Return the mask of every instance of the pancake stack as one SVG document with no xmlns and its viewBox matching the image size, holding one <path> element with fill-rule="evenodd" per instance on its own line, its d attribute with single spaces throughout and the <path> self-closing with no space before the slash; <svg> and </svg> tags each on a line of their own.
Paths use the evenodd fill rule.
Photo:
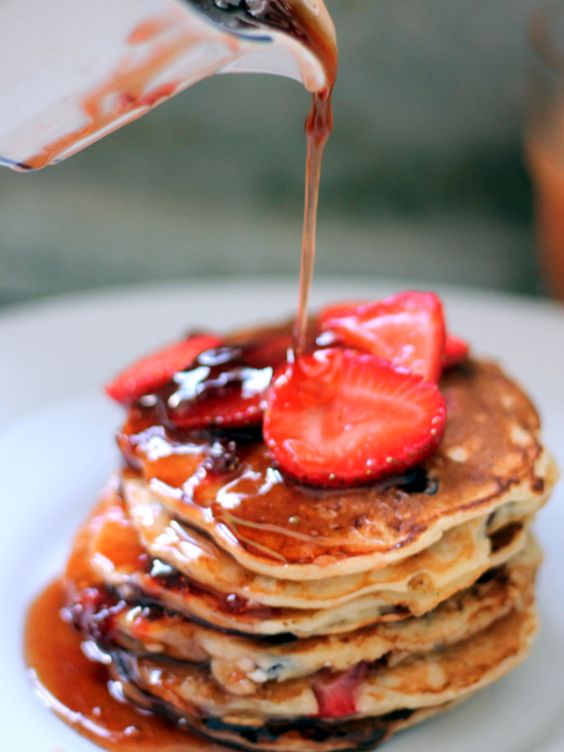
<svg viewBox="0 0 564 752">
<path fill-rule="evenodd" d="M 530 528 L 535 514 L 549 498 L 557 470 L 540 442 L 538 414 L 522 390 L 493 363 L 467 358 L 444 372 L 439 385 L 447 406 L 446 432 L 436 452 L 415 467 L 354 488 L 319 488 L 295 480 L 282 471 L 264 441 L 260 426 L 177 428 L 163 411 L 163 393 L 145 395 L 131 403 L 118 439 L 124 463 L 79 534 L 66 572 L 69 613 L 86 640 L 94 641 L 113 679 L 119 681 L 128 700 L 210 740 L 241 750 L 342 752 L 373 747 L 391 734 L 445 710 L 503 676 L 525 659 L 537 628 L 533 586 L 541 557 Z M 247 332 L 229 339 L 231 348 L 247 342 L 254 336 Z"/>
</svg>

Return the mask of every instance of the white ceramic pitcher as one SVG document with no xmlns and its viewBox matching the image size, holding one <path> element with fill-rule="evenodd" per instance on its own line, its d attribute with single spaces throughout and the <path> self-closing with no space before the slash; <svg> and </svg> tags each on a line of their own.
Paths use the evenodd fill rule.
<svg viewBox="0 0 564 752">
<path fill-rule="evenodd" d="M 296 7 L 321 29 L 334 46 L 334 29 L 322 0 L 47 0 L 0 0 L 0 163 L 19 170 L 35 169 L 60 161 L 121 126 L 137 118 L 162 101 L 206 77 L 217 73 L 258 72 L 282 75 L 301 81 L 308 91 L 317 92 L 327 86 L 326 71 L 305 40 L 288 32 L 278 21 L 276 7 L 287 13 Z"/>
</svg>

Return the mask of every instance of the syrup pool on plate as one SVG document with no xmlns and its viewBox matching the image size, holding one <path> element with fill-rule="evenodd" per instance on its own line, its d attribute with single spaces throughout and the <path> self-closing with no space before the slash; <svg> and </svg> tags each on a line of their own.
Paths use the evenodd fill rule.
<svg viewBox="0 0 564 752">
<path fill-rule="evenodd" d="M 34 689 L 45 705 L 76 731 L 105 749 L 117 752 L 151 752 L 156 749 L 165 752 L 189 752 L 202 749 L 202 741 L 151 713 L 139 711 L 123 699 L 119 683 L 110 681 L 103 663 L 90 660 L 96 652 L 93 645 L 84 641 L 64 616 L 65 590 L 62 580 L 56 580 L 45 589 L 32 605 L 29 612 L 25 636 L 25 655 Z M 213 750 L 214 745 L 210 744 L 208 750 Z"/>
</svg>

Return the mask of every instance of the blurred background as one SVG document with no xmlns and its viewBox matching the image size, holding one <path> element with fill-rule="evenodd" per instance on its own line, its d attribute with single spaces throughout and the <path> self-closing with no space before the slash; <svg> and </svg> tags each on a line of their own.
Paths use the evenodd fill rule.
<svg viewBox="0 0 564 752">
<path fill-rule="evenodd" d="M 539 295 L 542 291 L 534 251 L 531 191 L 523 156 L 523 109 L 526 87 L 528 50 L 526 26 L 533 0 L 502 0 L 478 4 L 472 0 L 326 0 L 340 36 L 341 70 L 335 97 L 335 133 L 327 151 L 321 194 L 318 271 L 322 275 L 414 276 L 429 284 L 446 282 Z M 0 305 L 55 293 L 150 280 L 171 280 L 297 273 L 301 222 L 305 144 L 302 125 L 310 101 L 300 85 L 282 79 L 256 76 L 224 76 L 205 81 L 64 163 L 32 175 L 0 170 Z"/>
</svg>

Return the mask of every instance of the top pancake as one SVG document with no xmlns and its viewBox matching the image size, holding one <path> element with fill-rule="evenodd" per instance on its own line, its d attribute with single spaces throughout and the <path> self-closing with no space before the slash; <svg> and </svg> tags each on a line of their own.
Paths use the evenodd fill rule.
<svg viewBox="0 0 564 752">
<path fill-rule="evenodd" d="M 356 489 L 324 490 L 298 484 L 281 473 L 259 435 L 215 431 L 175 433 L 162 425 L 158 406 L 133 408 L 118 441 L 131 469 L 126 472 L 140 475 L 165 507 L 192 526 L 207 533 L 245 567 L 253 571 L 285 579 L 314 579 L 380 568 L 430 546 L 449 528 L 513 503 L 525 504 L 531 512 L 547 499 L 557 474 L 539 439 L 539 418 L 532 404 L 520 388 L 494 363 L 473 360 L 447 372 L 440 385 L 447 402 L 447 430 L 438 451 L 426 462 L 417 478 L 397 478 Z"/>
</svg>

